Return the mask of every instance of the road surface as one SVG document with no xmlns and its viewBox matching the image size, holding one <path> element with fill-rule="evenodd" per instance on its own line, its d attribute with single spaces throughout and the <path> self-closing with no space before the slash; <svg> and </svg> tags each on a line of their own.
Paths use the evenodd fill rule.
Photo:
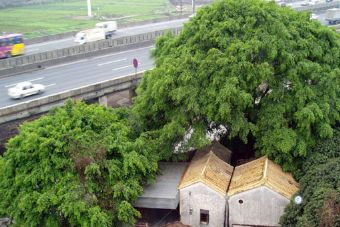
<svg viewBox="0 0 340 227">
<path fill-rule="evenodd" d="M 189 19 L 178 19 L 180 20 L 176 20 L 168 21 L 164 22 L 154 23 L 138 26 L 121 29 L 118 28 L 117 32 L 114 34 L 113 38 L 118 38 L 126 36 L 134 35 L 161 30 L 169 28 L 173 28 L 182 26 Z M 26 55 L 33 54 L 48 51 L 65 48 L 73 46 L 80 45 L 72 41 L 75 39 L 72 37 L 71 37 L 63 39 L 57 40 L 34 44 L 30 45 L 27 45 L 26 50 Z"/>
<path fill-rule="evenodd" d="M 41 70 L 17 75 L 0 79 L 0 108 L 2 108 L 35 99 L 87 85 L 115 78 L 134 73 L 135 71 L 132 62 L 134 58 L 137 58 L 139 62 L 139 66 L 138 71 L 143 71 L 153 68 L 153 59 L 151 59 L 150 52 L 153 46 L 113 53 L 106 55 L 89 58 L 78 61 L 68 63 L 54 66 Z M 22 81 L 31 81 L 34 83 L 39 83 L 47 86 L 46 91 L 42 94 L 32 96 L 17 100 L 11 99 L 7 94 L 7 89 Z"/>
</svg>

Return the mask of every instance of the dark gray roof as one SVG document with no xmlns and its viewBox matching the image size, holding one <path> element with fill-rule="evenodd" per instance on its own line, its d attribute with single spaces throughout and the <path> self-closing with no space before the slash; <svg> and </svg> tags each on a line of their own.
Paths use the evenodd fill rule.
<svg viewBox="0 0 340 227">
<path fill-rule="evenodd" d="M 204 147 L 203 148 L 196 151 L 195 158 L 199 158 L 202 156 L 203 156 L 211 151 L 219 158 L 225 162 L 229 164 L 231 159 L 232 151 L 227 148 L 221 144 L 217 141 L 212 141 L 212 143 L 211 144 Z"/>
<path fill-rule="evenodd" d="M 188 164 L 187 162 L 180 162 L 176 163 L 172 162 L 160 162 L 160 173 L 157 177 L 156 182 L 153 184 L 148 185 L 144 187 L 144 192 L 134 204 L 135 207 L 146 208 L 171 209 L 176 209 L 178 205 L 179 201 L 179 193 L 178 188 L 179 184 Z"/>
</svg>

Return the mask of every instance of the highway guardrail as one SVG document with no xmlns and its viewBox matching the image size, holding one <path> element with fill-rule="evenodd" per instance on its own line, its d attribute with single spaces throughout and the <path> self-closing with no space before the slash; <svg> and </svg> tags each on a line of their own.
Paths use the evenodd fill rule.
<svg viewBox="0 0 340 227">
<path fill-rule="evenodd" d="M 136 74 L 131 74 L 117 78 L 112 79 L 91 84 L 47 96 L 32 100 L 30 100 L 17 104 L 5 107 L 0 108 L 0 124 L 12 121 L 29 117 L 38 114 L 44 113 L 56 107 L 63 106 L 66 101 L 70 98 L 78 100 L 89 100 L 100 97 L 117 92 L 131 89 L 135 89 L 136 84 L 143 76 L 145 72 L 140 72 Z"/>
<path fill-rule="evenodd" d="M 44 52 L 5 59 L 0 61 L 0 77 L 11 75 L 33 70 L 37 70 L 45 67 L 78 60 L 84 58 L 128 49 L 141 47 L 142 46 L 153 44 L 156 38 L 162 36 L 168 32 L 177 35 L 182 31 L 182 27 L 176 27 L 178 28 L 167 29 L 135 35 L 123 37 L 115 39 L 102 40 L 81 45 L 60 49 Z"/>
<path fill-rule="evenodd" d="M 182 14 L 184 15 L 174 16 L 170 16 L 162 18 L 153 19 L 140 21 L 130 22 L 125 23 L 123 22 L 121 23 L 118 19 L 119 29 L 130 27 L 139 26 L 148 24 L 152 23 L 156 23 L 170 21 L 175 20 L 188 18 L 190 14 Z M 67 38 L 74 36 L 75 34 L 79 32 L 79 30 L 75 31 L 73 31 L 62 33 L 51 35 L 43 36 L 25 40 L 25 43 L 30 45 L 31 44 L 41 43 L 44 42 L 56 40 Z"/>
</svg>

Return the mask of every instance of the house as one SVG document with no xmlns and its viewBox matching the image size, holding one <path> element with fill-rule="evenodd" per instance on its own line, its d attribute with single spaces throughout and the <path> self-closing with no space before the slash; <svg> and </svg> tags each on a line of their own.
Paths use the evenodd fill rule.
<svg viewBox="0 0 340 227">
<path fill-rule="evenodd" d="M 222 145 L 215 141 L 210 145 L 197 151 L 190 163 L 160 163 L 161 174 L 157 177 L 156 183 L 145 187 L 144 193 L 134 205 L 139 209 L 145 219 L 144 221 L 152 226 L 162 220 L 164 224 L 180 219 L 181 223 L 194 227 L 277 227 L 285 208 L 299 188 L 299 184 L 294 179 L 291 174 L 283 172 L 282 168 L 271 161 L 265 156 L 233 168 L 229 163 L 232 152 Z M 151 208 L 154 213 L 149 213 Z M 178 203 L 179 205 L 179 217 L 178 214 Z"/>
<path fill-rule="evenodd" d="M 208 227 L 223 227 L 225 222 L 227 198 L 227 191 L 231 178 L 233 170 L 233 167 L 219 157 L 229 157 L 223 153 L 221 149 L 214 150 L 214 147 L 220 147 L 216 144 L 207 148 L 197 152 L 187 169 L 179 186 L 180 196 L 180 218 L 182 223 L 188 225 L 195 227 L 203 226 Z"/>
<path fill-rule="evenodd" d="M 291 198 L 299 190 L 299 185 L 293 178 L 291 174 L 283 172 L 280 166 L 272 162 L 266 157 L 262 157 L 260 158 L 245 164 L 235 167 L 229 188 L 227 193 L 228 197 L 229 217 L 226 226 L 233 227 L 247 227 L 258 226 L 267 227 L 278 226 L 279 219 L 282 215 Z"/>
</svg>

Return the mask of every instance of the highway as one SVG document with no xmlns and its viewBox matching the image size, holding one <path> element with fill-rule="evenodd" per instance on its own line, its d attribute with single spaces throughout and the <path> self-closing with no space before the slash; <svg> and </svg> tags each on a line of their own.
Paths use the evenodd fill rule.
<svg viewBox="0 0 340 227">
<path fill-rule="evenodd" d="M 143 25 L 125 28 L 120 29 L 118 24 L 118 29 L 113 38 L 118 38 L 126 36 L 133 35 L 160 30 L 171 28 L 179 27 L 183 25 L 189 19 L 185 18 L 186 19 L 181 19 L 162 22 L 154 23 Z M 68 38 L 51 41 L 40 43 L 29 45 L 27 45 L 26 50 L 26 54 L 33 54 L 52 50 L 65 48 L 73 46 L 80 45 L 73 41 L 75 37 L 68 37 Z M 298 1 L 291 3 L 287 3 L 287 6 L 294 8 L 301 7 L 302 3 L 309 2 L 306 0 L 304 1 Z M 319 19 L 322 24 L 326 24 L 323 19 L 325 11 L 315 13 L 318 15 L 320 14 L 320 19 Z M 319 1 L 319 3 L 323 3 L 325 1 Z"/>
<path fill-rule="evenodd" d="M 2 108 L 24 102 L 76 88 L 98 82 L 133 73 L 134 69 L 132 65 L 132 59 L 137 58 L 140 62 L 139 72 L 153 68 L 153 61 L 150 56 L 151 46 L 143 48 L 114 53 L 107 55 L 92 57 L 73 62 L 69 62 L 65 64 L 57 65 L 41 70 L 16 75 L 0 79 L 0 108 Z M 20 100 L 12 100 L 7 94 L 8 88 L 22 81 L 31 81 L 35 83 L 40 83 L 46 85 L 47 89 L 45 93 L 29 97 L 24 98 Z M 115 37 L 130 35 L 180 26 L 185 23 L 188 19 L 177 20 L 126 28 L 118 30 Z M 59 40 L 36 44 L 28 46 L 29 53 L 62 48 L 74 45 L 73 38 Z M 317 13 L 321 22 L 324 23 L 324 17 L 325 11 L 321 11 Z"/>
<path fill-rule="evenodd" d="M 168 28 L 173 28 L 182 26 L 189 19 L 180 19 L 178 20 L 167 21 L 165 22 L 153 23 L 139 26 L 131 27 L 121 29 L 120 30 L 118 26 L 118 29 L 114 35 L 113 38 L 117 38 L 150 32 L 167 29 Z M 26 50 L 26 54 L 33 54 L 52 50 L 65 48 L 73 46 L 80 45 L 73 41 L 75 37 L 71 37 L 63 39 L 62 39 L 40 43 L 29 45 L 27 45 Z"/>
<path fill-rule="evenodd" d="M 118 25 L 118 29 L 113 38 L 118 38 L 126 36 L 133 35 L 160 30 L 171 28 L 179 27 L 183 25 L 189 19 L 181 19 L 169 21 L 154 23 L 143 25 L 125 28 L 119 29 L 119 23 Z M 65 48 L 73 46 L 80 45 L 73 41 L 75 37 L 70 37 L 68 38 L 51 41 L 40 43 L 29 45 L 27 45 L 26 50 L 26 54 L 33 54 L 52 50 Z M 303 1 L 298 1 L 286 4 L 293 8 L 301 7 L 302 3 L 310 1 L 305 0 Z M 320 19 L 321 23 L 326 24 L 323 19 L 324 15 L 324 11 L 320 12 L 316 12 L 321 14 Z M 324 3 L 321 0 L 317 3 Z"/>
<path fill-rule="evenodd" d="M 143 71 L 153 68 L 153 60 L 151 59 L 150 52 L 153 46 L 113 53 L 106 55 L 89 58 L 78 61 L 68 63 L 54 66 L 41 70 L 17 75 L 0 79 L 0 108 L 2 108 L 24 102 L 61 92 L 102 81 L 134 73 L 135 70 L 132 64 L 133 59 L 137 58 L 139 62 L 139 66 L 138 71 Z M 32 81 L 32 83 L 38 83 L 47 86 L 46 91 L 42 94 L 32 96 L 17 100 L 11 99 L 7 94 L 8 88 L 13 86 L 18 83 L 24 81 Z"/>
</svg>

